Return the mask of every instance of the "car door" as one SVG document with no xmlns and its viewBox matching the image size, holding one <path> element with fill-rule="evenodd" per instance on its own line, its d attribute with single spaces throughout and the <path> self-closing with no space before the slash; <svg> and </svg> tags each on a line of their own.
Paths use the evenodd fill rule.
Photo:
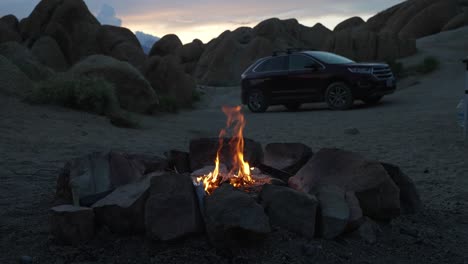
<svg viewBox="0 0 468 264">
<path fill-rule="evenodd" d="M 323 87 L 324 83 L 324 72 L 323 74 L 324 67 L 312 58 L 306 55 L 300 54 L 293 54 L 289 56 L 289 62 L 288 83 L 291 94 L 294 94 L 294 97 L 303 101 L 313 101 L 317 100 L 321 95 L 321 91 Z"/>
<path fill-rule="evenodd" d="M 288 89 L 284 88 L 287 87 L 288 76 L 288 72 L 287 55 L 282 55 L 280 56 L 275 56 L 268 59 L 258 66 L 254 71 L 262 75 L 262 79 L 264 92 L 270 97 L 271 103 L 275 103 L 276 101 L 280 100 L 284 93 Z"/>
</svg>

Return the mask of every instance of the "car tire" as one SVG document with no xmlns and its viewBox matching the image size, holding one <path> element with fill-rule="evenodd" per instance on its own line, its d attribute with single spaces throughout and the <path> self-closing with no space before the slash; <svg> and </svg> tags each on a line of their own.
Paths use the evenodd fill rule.
<svg viewBox="0 0 468 264">
<path fill-rule="evenodd" d="M 255 90 L 250 91 L 247 98 L 247 105 L 250 111 L 256 113 L 261 113 L 266 111 L 269 106 L 268 99 L 264 92 L 258 89 L 253 89 Z"/>
<path fill-rule="evenodd" d="M 331 84 L 330 84 L 326 90 L 325 95 L 325 100 L 328 105 L 330 109 L 337 110 L 345 110 L 351 108 L 354 102 L 354 98 L 351 90 L 348 85 L 342 82 L 336 82 Z"/>
<path fill-rule="evenodd" d="M 379 103 L 383 97 L 384 96 L 370 96 L 372 97 L 367 97 L 362 99 L 363 102 L 368 105 L 374 105 Z"/>
<path fill-rule="evenodd" d="M 301 104 L 299 103 L 290 103 L 283 105 L 290 111 L 297 111 L 301 106 Z"/>
</svg>

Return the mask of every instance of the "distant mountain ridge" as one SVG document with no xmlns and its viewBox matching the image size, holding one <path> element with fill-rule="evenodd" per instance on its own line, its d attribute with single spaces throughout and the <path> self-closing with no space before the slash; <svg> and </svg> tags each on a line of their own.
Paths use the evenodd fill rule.
<svg viewBox="0 0 468 264">
<path fill-rule="evenodd" d="M 140 31 L 136 31 L 135 34 L 141 45 L 145 54 L 149 54 L 150 51 L 153 46 L 160 38 Z"/>
</svg>

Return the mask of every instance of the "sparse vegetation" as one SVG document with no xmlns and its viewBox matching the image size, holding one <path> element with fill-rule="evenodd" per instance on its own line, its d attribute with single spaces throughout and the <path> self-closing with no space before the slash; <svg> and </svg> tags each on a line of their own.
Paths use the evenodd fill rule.
<svg viewBox="0 0 468 264">
<path fill-rule="evenodd" d="M 116 95 L 114 86 L 110 83 L 103 79 L 95 78 L 85 78 L 71 77 L 67 75 L 60 75 L 51 79 L 39 82 L 30 94 L 25 97 L 26 101 L 30 103 L 43 104 L 52 104 L 74 109 L 94 113 L 101 115 L 105 115 L 109 118 L 111 123 L 119 127 L 134 128 L 140 127 L 130 114 L 121 109 Z"/>
<path fill-rule="evenodd" d="M 423 61 L 417 64 L 406 67 L 400 62 L 392 60 L 387 62 L 391 68 L 394 74 L 398 78 L 404 78 L 409 76 L 418 75 L 423 75 L 431 73 L 435 71 L 439 68 L 440 64 L 439 60 L 437 58 L 430 56 L 425 57 Z"/>
</svg>

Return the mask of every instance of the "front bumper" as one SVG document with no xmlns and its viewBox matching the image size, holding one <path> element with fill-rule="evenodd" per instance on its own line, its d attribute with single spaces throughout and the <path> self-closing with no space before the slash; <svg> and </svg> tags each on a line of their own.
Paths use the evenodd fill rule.
<svg viewBox="0 0 468 264">
<path fill-rule="evenodd" d="M 372 78 L 373 79 L 361 80 L 356 82 L 354 92 L 355 97 L 359 98 L 379 96 L 382 96 L 394 93 L 397 87 L 396 82 L 394 78 L 383 80 L 379 80 Z"/>
</svg>

